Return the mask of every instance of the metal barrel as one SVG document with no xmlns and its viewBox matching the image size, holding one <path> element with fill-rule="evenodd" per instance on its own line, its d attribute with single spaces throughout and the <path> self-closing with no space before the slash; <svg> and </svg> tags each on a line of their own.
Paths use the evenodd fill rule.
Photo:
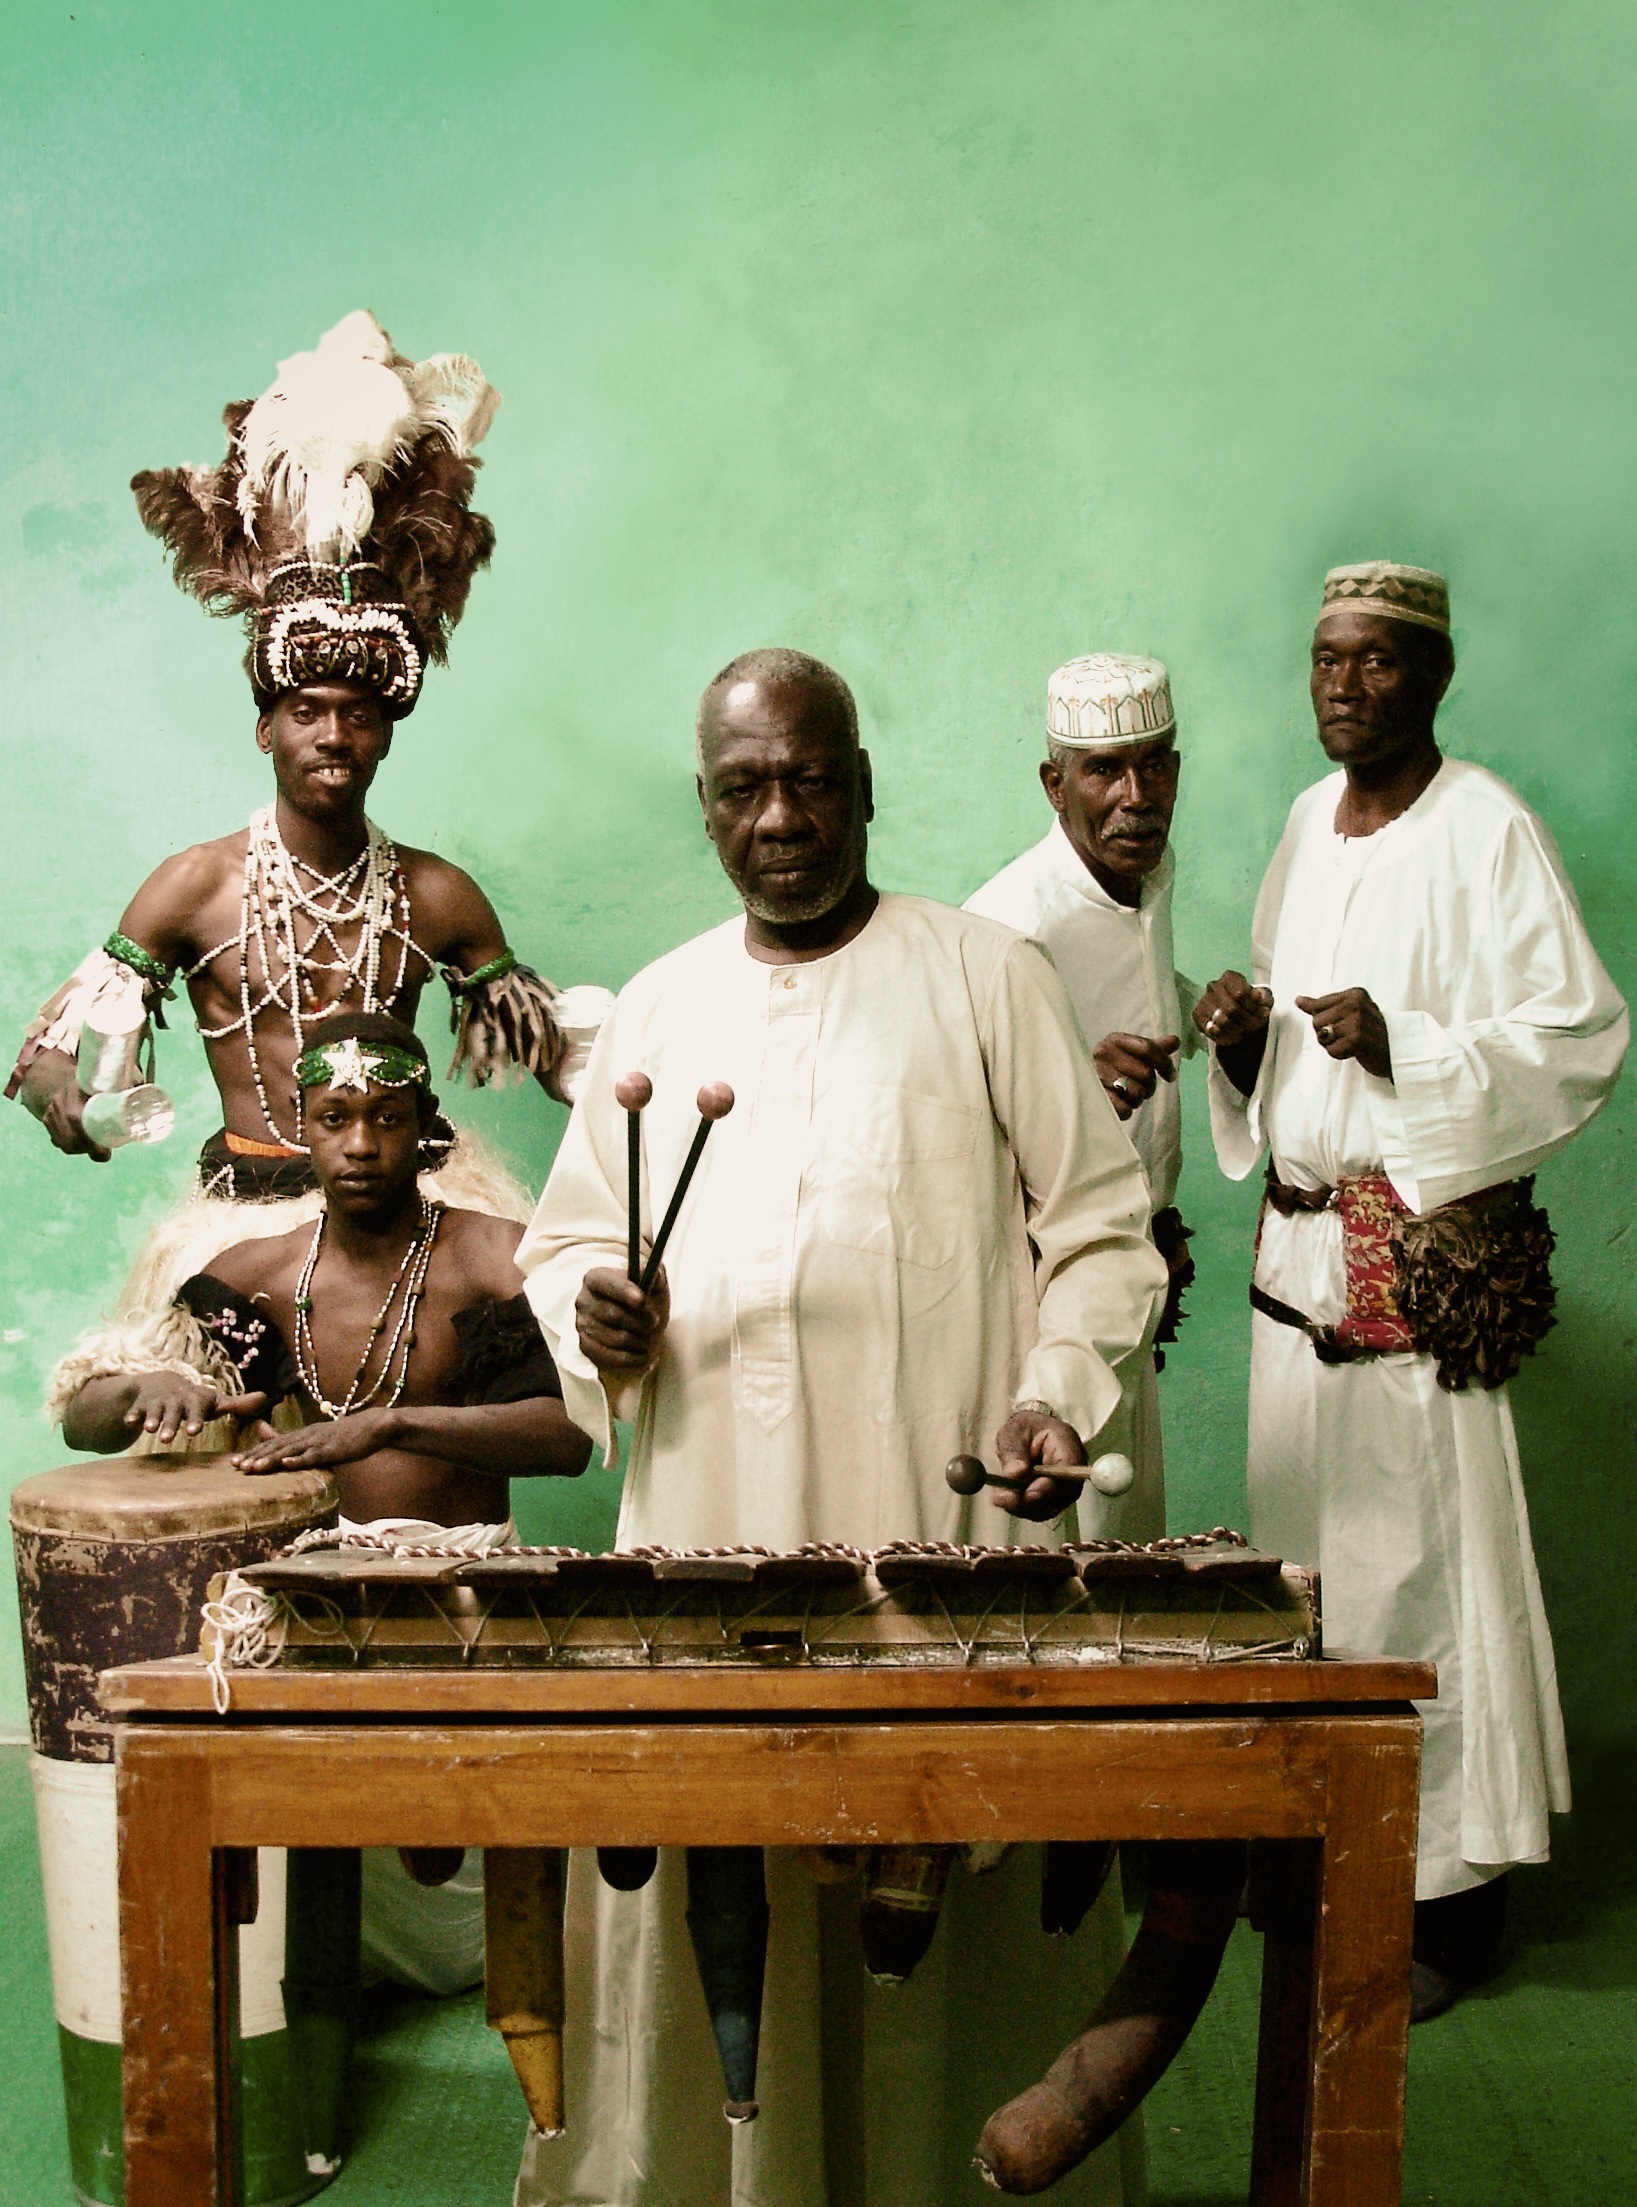
<svg viewBox="0 0 1637 2207">
<path fill-rule="evenodd" d="M 10 1501 L 33 1747 L 31 1755 L 73 2185 L 85 2207 L 117 2207 L 123 2196 L 120 1975 L 113 1730 L 96 1697 L 98 1674 L 114 1665 L 181 1655 L 199 1644 L 200 1612 L 212 1576 L 272 1556 L 303 1529 L 335 1518 L 335 1489 L 326 1474 L 308 1472 L 249 1479 L 221 1459 L 158 1457 L 83 1460 L 20 1483 Z M 246 2207 L 278 2207 L 313 2196 L 336 2170 L 335 2152 L 306 2134 L 280 1983 L 286 1974 L 286 1875 L 282 1850 L 262 1850 L 259 1865 L 260 1904 L 254 1922 L 240 1929 L 240 2081 L 244 2114 Z M 299 2067 L 317 2085 L 315 2066 L 338 2058 L 303 2047 Z"/>
</svg>

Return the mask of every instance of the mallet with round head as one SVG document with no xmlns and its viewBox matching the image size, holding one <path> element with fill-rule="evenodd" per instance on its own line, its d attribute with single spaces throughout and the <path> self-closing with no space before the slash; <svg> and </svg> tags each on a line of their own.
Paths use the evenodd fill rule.
<svg viewBox="0 0 1637 2207">
<path fill-rule="evenodd" d="M 633 1069 L 615 1082 L 615 1098 L 628 1115 L 628 1278 L 634 1282 L 639 1281 L 642 1269 L 640 1243 L 641 1219 L 641 1114 L 652 1098 L 652 1083 L 646 1074 Z"/>
<path fill-rule="evenodd" d="M 735 1100 L 733 1090 L 724 1082 L 713 1082 L 701 1087 L 697 1096 L 700 1121 L 673 1194 L 641 1274 L 640 1285 L 646 1295 L 657 1276 L 664 1252 L 689 1186 L 698 1166 L 712 1125 L 732 1111 Z"/>
<path fill-rule="evenodd" d="M 1088 1466 L 1033 1465 L 1022 1475 L 1007 1476 L 988 1471 L 980 1459 L 970 1454 L 957 1455 L 946 1465 L 946 1482 L 958 1495 L 971 1496 L 980 1493 L 985 1485 L 1020 1489 L 1039 1476 L 1087 1484 L 1105 1496 L 1116 1497 L 1129 1491 L 1135 1480 L 1135 1467 L 1127 1456 L 1117 1452 L 1106 1452 Z"/>
</svg>

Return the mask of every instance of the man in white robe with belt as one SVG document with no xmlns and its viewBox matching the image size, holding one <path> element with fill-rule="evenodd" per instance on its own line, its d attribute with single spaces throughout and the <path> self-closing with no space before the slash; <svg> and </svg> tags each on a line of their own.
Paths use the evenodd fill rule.
<svg viewBox="0 0 1637 2207">
<path fill-rule="evenodd" d="M 1038 947 L 999 925 L 914 897 L 878 894 L 865 874 L 871 782 L 850 691 L 830 669 L 795 652 L 753 652 L 723 670 L 700 705 L 698 772 L 706 826 L 745 912 L 656 962 L 626 986 L 604 1032 L 519 1261 L 561 1372 L 569 1415 L 611 1449 L 615 1414 L 636 1418 L 618 1531 L 621 1545 L 1006 1540 L 1018 1519 L 1053 1520 L 1079 1493 L 1051 1467 L 1078 1464 L 1120 1406 L 1122 1370 L 1144 1351 L 1165 1295 L 1141 1169 L 1098 1084 L 1057 975 Z M 1080 2030 L 1121 1949 L 1112 1891 L 1072 1941 L 1047 1943 L 1039 1932 L 1036 1852 L 1017 1849 L 990 1877 L 953 1876 L 938 1937 L 908 1984 L 890 1994 L 868 1984 L 845 1889 L 818 1888 L 788 1852 L 768 1855 L 770 1924 L 757 2122 L 730 2131 L 684 1920 L 681 1858 L 663 1852 L 652 1884 L 631 1894 L 600 1889 L 578 1857 L 569 1898 L 568 2136 L 526 2149 L 520 2207 L 941 2207 L 986 2196 L 970 2159 L 983 2120 Z M 626 1118 L 613 1084 L 634 1069 L 653 1082 L 642 1124 L 645 1242 L 689 1150 L 701 1085 L 726 1080 L 737 1101 L 710 1138 L 652 1294 L 626 1279 Z M 1064 2186 L 1065 2201 L 1114 2204 L 1142 2197 L 1141 2142 L 1130 2124 Z M 943 1476 L 959 1451 L 1011 1471 L 1017 1484 L 963 1500 Z"/>
<path fill-rule="evenodd" d="M 1040 942 L 1057 965 L 1109 1101 L 1138 1149 L 1154 1209 L 1153 1237 L 1172 1270 L 1172 1292 L 1157 1339 L 1173 1340 L 1181 1293 L 1193 1273 L 1175 1200 L 1182 1159 L 1177 1060 L 1199 1046 L 1189 1012 L 1198 992 L 1174 967 L 1171 910 L 1175 868 L 1168 841 L 1181 767 L 1168 670 L 1152 658 L 1097 652 L 1071 660 L 1049 678 L 1047 705 L 1048 756 L 1038 771 L 1055 819 L 1047 835 L 970 896 L 964 909 L 1005 923 Z M 1164 1463 L 1156 1366 L 1162 1352 L 1151 1351 L 1130 1366 L 1121 1412 L 1103 1438 L 1135 1465 L 1135 1484 L 1121 1497 L 1088 1494 L 1078 1511 L 1081 1536 L 1151 1540 L 1165 1533 Z"/>
<path fill-rule="evenodd" d="M 1255 909 L 1251 976 L 1223 974 L 1195 1010 L 1214 1051 L 1209 1094 L 1222 1169 L 1240 1179 L 1271 1153 L 1254 1273 L 1249 1465 L 1252 1534 L 1258 1545 L 1322 1570 L 1326 1633 L 1334 1645 L 1438 1663 L 1438 1700 L 1426 1705 L 1412 2015 L 1423 2021 L 1498 1968 L 1508 1867 L 1547 1858 L 1548 1812 L 1568 1810 L 1569 1782 L 1552 1647 L 1535 1565 L 1506 1380 L 1550 1324 L 1549 1234 L 1526 1177 L 1581 1130 L 1611 1094 L 1629 1038 L 1626 1010 L 1589 942 L 1557 848 L 1542 821 L 1493 773 L 1439 754 L 1433 720 L 1454 668 L 1444 578 L 1418 568 L 1374 563 L 1331 571 L 1313 641 L 1311 687 L 1320 743 L 1339 770 L 1298 797 Z"/>
</svg>

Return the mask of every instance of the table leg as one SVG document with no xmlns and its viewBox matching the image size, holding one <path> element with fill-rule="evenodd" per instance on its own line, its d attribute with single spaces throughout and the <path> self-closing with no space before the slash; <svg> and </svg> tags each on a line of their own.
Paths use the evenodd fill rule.
<svg viewBox="0 0 1637 2207">
<path fill-rule="evenodd" d="M 1252 1853 L 1251 1912 L 1253 1925 L 1264 1934 L 1264 1947 L 1250 2196 L 1252 2207 L 1301 2207 L 1306 2161 L 1313 2032 L 1315 1942 L 1321 1850 L 1320 1842 L 1258 1842 Z"/>
<path fill-rule="evenodd" d="M 232 1865 L 210 1847 L 210 1781 L 203 1753 L 163 1753 L 132 1742 L 122 1754 L 118 1782 L 126 2207 L 239 2207 L 232 2081 L 238 1998 L 237 1945 Z M 211 1987 L 210 1998 L 185 1997 L 192 1987 Z"/>
<path fill-rule="evenodd" d="M 1332 1742 L 1326 1834 L 1322 1842 L 1283 1849 L 1289 1873 L 1267 1922 L 1252 2184 L 1252 2207 L 1399 2207 L 1401 2184 L 1419 1765 L 1419 1724 L 1413 1719 L 1390 1726 L 1367 1720 Z"/>
</svg>

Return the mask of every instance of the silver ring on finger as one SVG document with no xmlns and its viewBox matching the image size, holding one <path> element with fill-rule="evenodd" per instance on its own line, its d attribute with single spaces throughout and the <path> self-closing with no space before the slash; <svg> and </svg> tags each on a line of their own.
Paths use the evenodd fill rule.
<svg viewBox="0 0 1637 2207">
<path fill-rule="evenodd" d="M 1112 1084 L 1113 1090 L 1128 1101 L 1133 1100 L 1137 1093 L 1134 1085 L 1127 1076 L 1117 1076 Z"/>
<path fill-rule="evenodd" d="M 1214 1036 L 1220 1032 L 1222 1024 L 1222 1015 L 1218 1013 L 1213 1013 L 1207 1022 L 1207 1032 Z"/>
<path fill-rule="evenodd" d="M 1336 1029 L 1330 1025 L 1317 1029 L 1317 1038 L 1320 1043 L 1327 1046 L 1335 1039 Z"/>
</svg>

